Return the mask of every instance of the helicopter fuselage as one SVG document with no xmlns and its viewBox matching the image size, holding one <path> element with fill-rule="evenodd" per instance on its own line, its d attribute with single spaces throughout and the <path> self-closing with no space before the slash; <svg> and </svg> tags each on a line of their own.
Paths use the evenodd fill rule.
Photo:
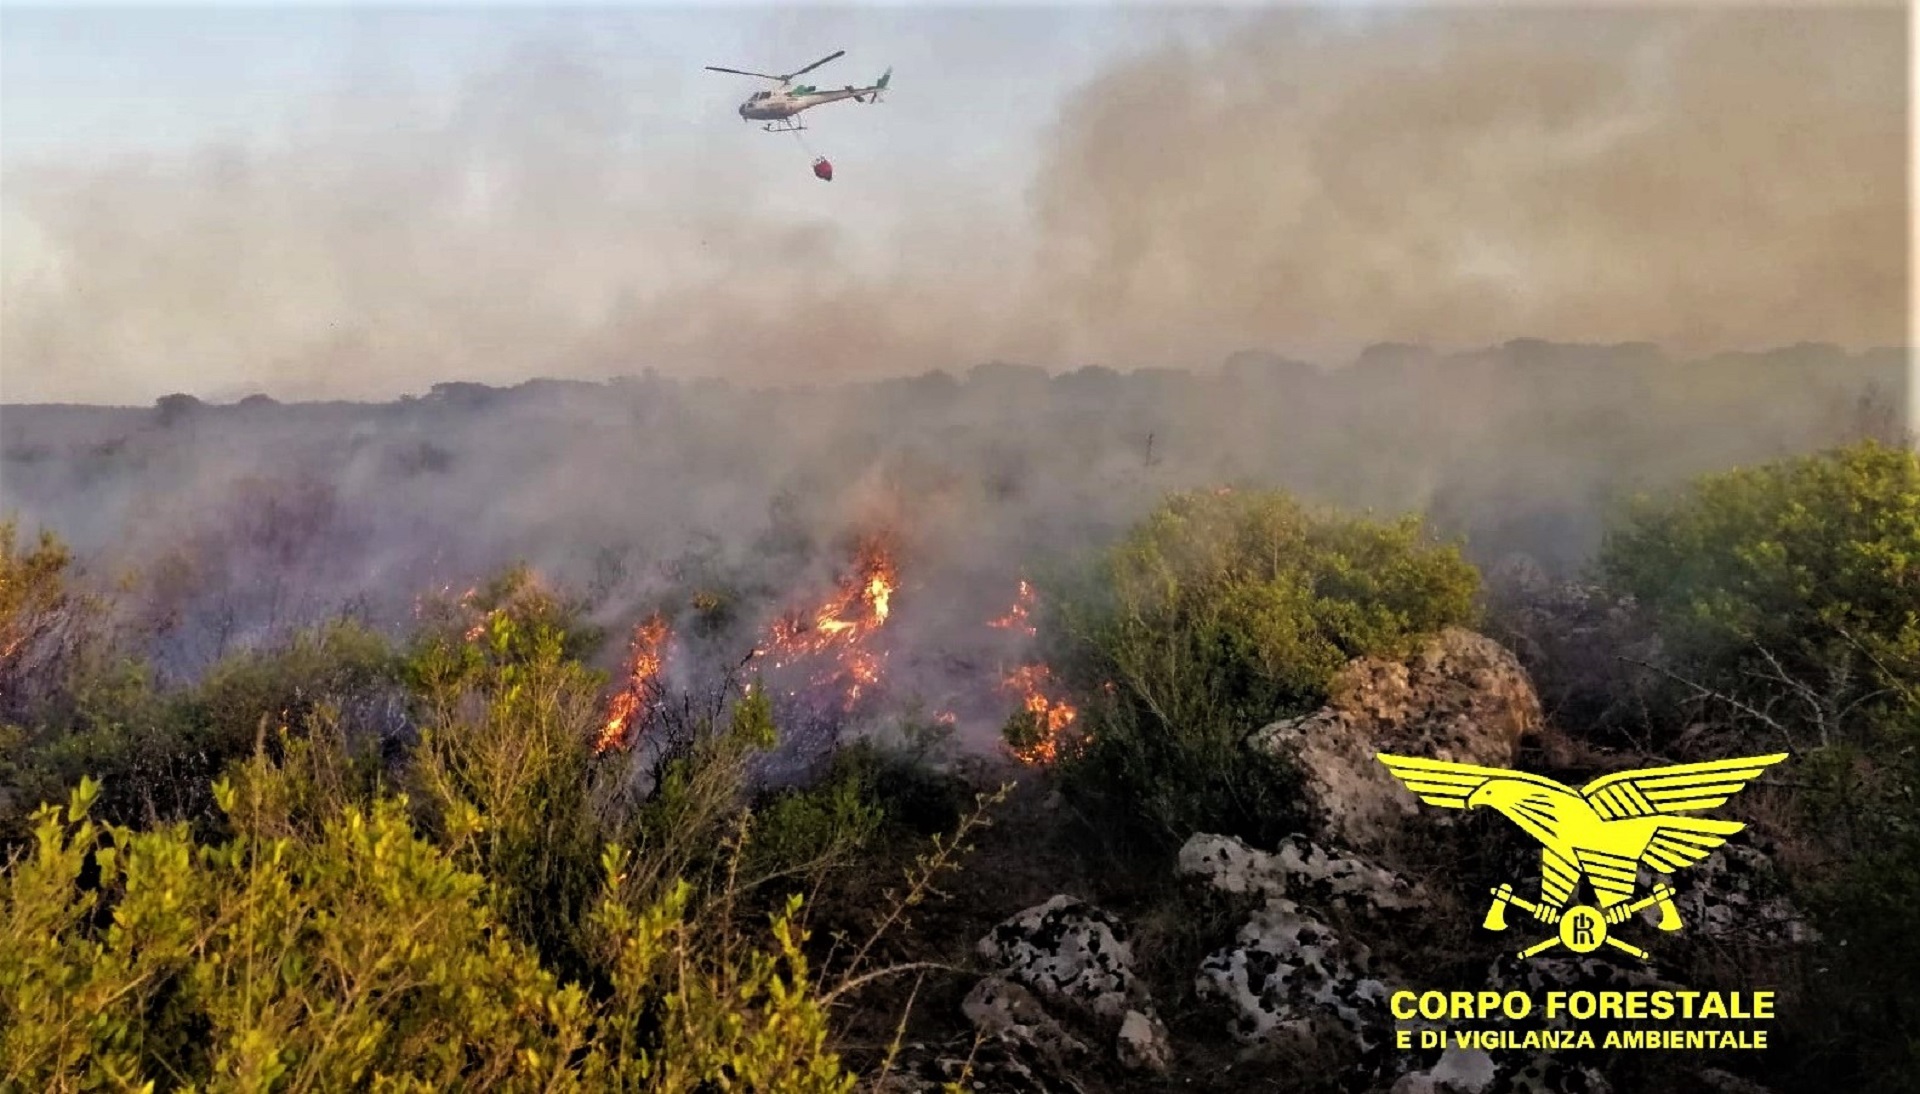
<svg viewBox="0 0 1920 1094">
<path fill-rule="evenodd" d="M 890 67 L 872 86 L 862 87 L 846 86 L 842 89 L 823 91 L 813 85 L 792 83 L 794 79 L 844 55 L 845 51 L 840 50 L 793 73 L 777 75 L 717 66 L 706 66 L 709 71 L 748 76 L 774 81 L 776 87 L 755 93 L 737 108 L 738 115 L 744 120 L 774 123 L 790 122 L 794 115 L 812 107 L 849 98 L 862 102 L 877 102 L 888 86 L 892 71 Z M 764 128 L 776 131 L 805 127 L 797 123 L 786 125 L 769 125 Z"/>
<path fill-rule="evenodd" d="M 842 90 L 818 91 L 808 88 L 796 92 L 782 91 L 757 93 L 741 104 L 737 111 L 743 119 L 768 121 L 785 119 L 811 107 L 848 98 L 857 98 L 877 91 L 876 87 L 860 88 L 848 87 Z"/>
</svg>

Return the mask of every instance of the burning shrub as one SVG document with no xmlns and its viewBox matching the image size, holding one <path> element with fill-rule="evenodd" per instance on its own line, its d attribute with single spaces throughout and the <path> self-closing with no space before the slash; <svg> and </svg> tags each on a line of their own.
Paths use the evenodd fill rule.
<svg viewBox="0 0 1920 1094">
<path fill-rule="evenodd" d="M 753 656 L 765 659 L 767 671 L 783 677 L 789 669 L 805 666 L 807 687 L 838 690 L 842 693 L 844 706 L 849 709 L 880 683 L 886 652 L 873 649 L 871 638 L 889 619 L 891 598 L 898 582 L 897 564 L 887 542 L 876 537 L 862 542 L 855 549 L 854 565 L 833 594 L 810 613 L 788 612 L 774 622 L 762 647 L 756 648 Z"/>
<path fill-rule="evenodd" d="M 872 947 L 960 851 L 940 842 L 831 991 L 807 970 L 807 925 L 791 889 L 816 889 L 896 818 L 910 828 L 939 810 L 931 779 L 881 748 L 846 749 L 814 786 L 752 799 L 752 765 L 778 743 L 772 688 L 727 677 L 714 687 L 668 687 L 661 668 L 683 654 L 663 615 L 643 619 L 615 680 L 584 664 L 599 635 L 580 624 L 580 606 L 519 569 L 484 588 L 421 605 L 422 629 L 400 653 L 378 635 L 342 622 L 219 663 L 196 685 L 164 691 L 140 665 L 79 690 L 69 722 L 35 725 L 25 750 L 9 738 L 0 766 L 26 756 L 33 779 L 0 782 L 0 821 L 78 784 L 73 809 L 39 813 L 27 850 L 0 879 L 0 1086 L 119 1079 L 203 1083 L 238 1070 L 316 1086 L 347 1085 L 370 1069 L 438 1089 L 707 1089 L 720 1082 L 802 1092 L 852 1089 L 827 1045 L 826 1000 L 869 981 Z M 888 616 L 892 561 L 865 554 L 855 576 L 803 626 L 781 630 L 795 678 L 829 691 L 836 707 L 877 683 L 883 653 L 863 643 Z M 757 947 L 739 933 L 749 911 L 772 914 L 773 943 Z M 235 954 L 272 951 L 284 965 L 260 981 Z M 381 754 L 353 749 L 352 726 L 380 730 Z M 962 834 L 982 823 L 981 807 L 951 819 Z M 296 1018 L 324 1011 L 334 1017 L 311 1030 Z M 91 1023 L 67 1021 L 81 998 Z"/>
<path fill-rule="evenodd" d="M 630 644 L 626 667 L 628 676 L 610 702 L 607 718 L 595 743 L 596 753 L 630 747 L 662 700 L 662 674 L 670 632 L 665 619 L 656 613 L 636 627 Z"/>
<path fill-rule="evenodd" d="M 1133 530 L 1049 617 L 1042 635 L 1054 666 L 1080 696 L 1085 747 L 1060 763 L 1065 789 L 1134 837 L 1171 847 L 1196 830 L 1229 833 L 1270 845 L 1293 825 L 1292 775 L 1279 761 L 1245 745 L 1252 728 L 1320 705 L 1333 674 L 1352 657 L 1403 654 L 1423 635 L 1472 620 L 1479 576 L 1454 547 L 1430 543 L 1417 519 L 1386 523 L 1311 512 L 1284 494 L 1220 490 L 1175 495 Z"/>
</svg>

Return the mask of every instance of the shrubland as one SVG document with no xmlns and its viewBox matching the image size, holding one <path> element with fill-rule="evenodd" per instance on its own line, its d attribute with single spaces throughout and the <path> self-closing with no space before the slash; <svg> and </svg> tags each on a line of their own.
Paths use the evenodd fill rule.
<svg viewBox="0 0 1920 1094">
<path fill-rule="evenodd" d="M 1285 493 L 1226 489 L 1173 495 L 1100 558 L 1089 574 L 1057 598 L 1042 635 L 1044 647 L 1084 704 L 1079 739 L 1057 766 L 1064 790 L 1107 829 L 1164 852 L 1199 830 L 1235 835 L 1265 846 L 1299 825 L 1285 761 L 1246 745 L 1251 728 L 1320 706 L 1335 672 L 1355 657 L 1404 655 L 1421 637 L 1473 620 L 1479 576 L 1454 545 L 1438 543 L 1417 519 L 1384 522 L 1311 509 Z"/>
<path fill-rule="evenodd" d="M 72 667 L 30 724 L 7 726 L 8 863 L 0 908 L 0 1075 L 9 1089 L 538 1090 L 852 1090 L 854 1081 L 830 1043 L 832 1000 L 890 970 L 814 964 L 807 888 L 852 861 L 888 824 L 888 755 L 873 745 L 818 784 L 770 799 L 753 794 L 746 768 L 777 736 L 765 693 L 748 680 L 684 704 L 652 753 L 594 752 L 606 676 L 581 661 L 596 639 L 571 602 L 542 590 L 524 571 L 507 574 L 468 604 L 480 625 L 448 612 L 399 645 L 343 623 L 301 635 L 281 650 L 236 655 L 187 688 L 160 689 L 136 662 Z M 7 626 L 59 599 L 70 561 L 50 541 L 6 559 L 9 594 L 25 574 L 41 585 L 9 602 Z M 938 839 L 902 880 L 900 904 L 917 899 L 963 848 Z M 947 837 L 979 826 L 969 801 Z M 868 920 L 882 922 L 905 909 L 881 905 Z"/>
<path fill-rule="evenodd" d="M 1870 443 L 1704 477 L 1678 490 L 1632 503 L 1602 550 L 1598 566 L 1603 585 L 1641 611 L 1663 646 L 1645 665 L 1662 700 L 1644 722 L 1644 737 L 1685 753 L 1788 751 L 1795 767 L 1779 826 L 1795 867 L 1797 895 L 1826 937 L 1813 953 L 1808 1014 L 1818 1015 L 1801 1044 L 1808 1081 L 1893 1089 L 1920 1072 L 1920 994 L 1910 970 L 1920 966 L 1913 927 L 1920 904 L 1920 457 L 1913 451 Z"/>
<path fill-rule="evenodd" d="M 846 744 L 805 784 L 767 789 L 752 773 L 785 732 L 762 684 L 730 674 L 707 689 L 662 696 L 640 745 L 598 750 L 610 677 L 592 666 L 606 636 L 584 622 L 587 606 L 516 569 L 461 602 L 429 605 L 402 636 L 340 620 L 223 661 L 193 681 L 162 681 L 112 611 L 112 594 L 50 537 L 25 543 L 5 527 L 0 669 L 0 833 L 13 853 L 0 889 L 0 1075 L 22 1088 L 834 1091 L 859 1089 L 907 1029 L 956 1020 L 912 1007 L 921 977 L 947 977 L 1025 878 L 1065 863 L 1055 885 L 1160 892 L 1172 849 L 1193 832 L 1223 832 L 1266 847 L 1302 827 L 1294 770 L 1246 741 L 1260 725 L 1321 705 L 1336 671 L 1357 656 L 1401 657 L 1442 627 L 1506 624 L 1463 552 L 1421 522 L 1320 510 L 1281 492 L 1240 489 L 1182 492 L 1043 588 L 1036 649 L 1077 714 L 1035 780 L 1064 804 L 1024 818 L 1052 828 L 988 833 L 996 780 L 928 763 L 929 724 L 903 725 L 893 741 Z M 1914 911 L 1920 898 L 1920 465 L 1912 452 L 1868 443 L 1704 477 L 1620 508 L 1580 603 L 1604 605 L 1618 627 L 1520 650 L 1547 693 L 1583 696 L 1556 714 L 1556 732 L 1616 767 L 1787 750 L 1790 771 L 1731 810 L 1781 841 L 1786 880 L 1820 937 L 1740 974 L 1766 987 L 1791 979 L 1798 1002 L 1769 1080 L 1780 1089 L 1898 1089 L 1920 1066 Z M 1191 1002 L 1192 964 L 1148 954 L 1164 998 Z M 1164 941 L 1207 925 L 1205 915 L 1162 911 Z M 1028 713 L 1008 723 L 1017 743 L 1044 731 Z M 989 839 L 994 862 L 970 877 L 968 853 Z"/>
</svg>

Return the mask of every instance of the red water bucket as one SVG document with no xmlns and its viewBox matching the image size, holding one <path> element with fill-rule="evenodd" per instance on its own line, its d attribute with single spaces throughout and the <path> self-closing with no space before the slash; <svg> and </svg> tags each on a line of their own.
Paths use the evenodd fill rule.
<svg viewBox="0 0 1920 1094">
<path fill-rule="evenodd" d="M 833 166 L 824 156 L 813 161 L 812 165 L 815 176 L 824 181 L 831 181 L 833 177 Z"/>
</svg>

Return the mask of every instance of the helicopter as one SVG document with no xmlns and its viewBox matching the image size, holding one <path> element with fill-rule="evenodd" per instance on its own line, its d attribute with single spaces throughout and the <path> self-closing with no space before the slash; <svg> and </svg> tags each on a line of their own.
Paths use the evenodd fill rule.
<svg viewBox="0 0 1920 1094">
<path fill-rule="evenodd" d="M 705 66 L 710 71 L 750 76 L 776 81 L 778 85 L 775 89 L 756 92 L 740 105 L 737 112 L 743 120 L 764 122 L 763 129 L 769 132 L 799 131 L 807 127 L 796 117 L 799 113 L 812 107 L 849 98 L 862 103 L 877 102 L 889 85 L 891 67 L 870 86 L 858 88 L 849 85 L 837 90 L 824 90 L 813 85 L 793 85 L 793 79 L 844 55 L 845 50 L 840 50 L 795 72 L 779 76 L 715 66 Z"/>
</svg>

